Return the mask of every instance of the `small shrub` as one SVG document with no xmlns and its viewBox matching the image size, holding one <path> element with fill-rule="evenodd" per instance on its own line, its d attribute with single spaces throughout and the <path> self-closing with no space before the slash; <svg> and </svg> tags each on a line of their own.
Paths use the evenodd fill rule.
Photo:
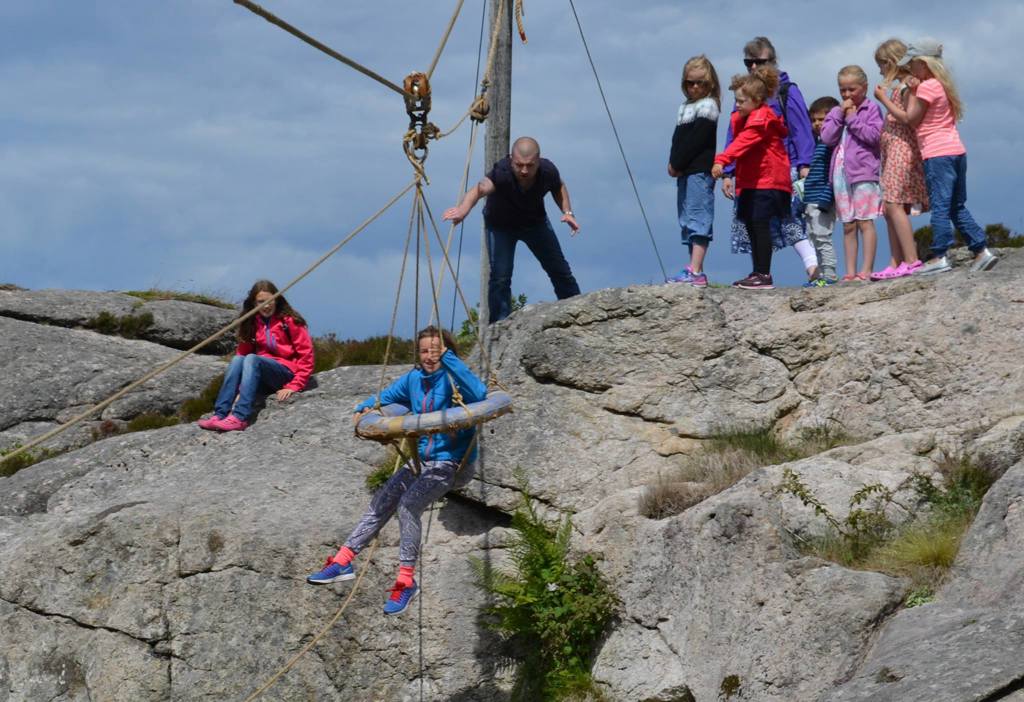
<svg viewBox="0 0 1024 702">
<path fill-rule="evenodd" d="M 151 288 L 147 290 L 126 291 L 125 294 L 148 301 L 165 300 L 174 300 L 197 303 L 232 310 L 236 309 L 235 305 L 214 295 Z"/>
<path fill-rule="evenodd" d="M 351 339 L 339 340 L 334 333 L 313 339 L 315 360 L 314 372 L 318 373 L 341 366 L 352 365 L 375 365 L 384 363 L 388 340 L 388 336 L 376 336 L 361 340 Z M 389 364 L 408 364 L 414 361 L 413 340 L 395 337 L 392 342 L 389 360 Z"/>
<path fill-rule="evenodd" d="M 947 457 L 938 463 L 943 485 L 936 485 L 928 475 L 914 474 L 894 491 L 878 484 L 863 485 L 851 498 L 849 515 L 840 521 L 813 495 L 795 472 L 787 468 L 777 491 L 795 496 L 827 521 L 829 528 L 824 536 L 802 542 L 804 550 L 820 557 L 851 567 L 882 572 L 907 579 L 912 589 L 906 600 L 921 604 L 937 590 L 956 557 L 963 537 L 972 522 L 985 494 L 994 481 L 994 476 L 966 459 Z M 895 493 L 909 487 L 917 496 L 921 507 L 913 509 L 895 500 Z M 885 514 L 889 505 L 896 505 L 910 516 L 902 525 L 894 525 Z"/>
<path fill-rule="evenodd" d="M 179 424 L 181 420 L 177 415 L 166 415 L 156 412 L 150 412 L 148 413 L 140 414 L 128 421 L 125 429 L 126 433 L 136 432 L 162 428 Z"/>
<path fill-rule="evenodd" d="M 567 516 L 556 529 L 542 522 L 527 488 L 522 484 L 523 498 L 511 519 L 515 536 L 510 545 L 510 553 L 514 569 L 511 573 L 496 571 L 479 559 L 471 559 L 480 587 L 494 597 L 494 603 L 483 607 L 485 625 L 504 635 L 517 652 L 519 667 L 512 699 L 527 700 L 559 700 L 587 694 L 601 696 L 590 676 L 590 666 L 596 645 L 613 620 L 619 601 L 589 555 L 570 559 L 569 543 L 572 526 Z"/>
<path fill-rule="evenodd" d="M 129 314 L 119 317 L 107 311 L 102 311 L 96 316 L 86 321 L 84 326 L 99 333 L 109 335 L 115 335 L 130 339 L 140 338 L 154 323 L 153 315 L 147 311 L 139 315 Z"/>
<path fill-rule="evenodd" d="M 99 425 L 92 429 L 92 437 L 95 442 L 119 434 L 121 430 L 120 426 L 113 420 L 108 419 L 100 422 Z"/>
<path fill-rule="evenodd" d="M 479 306 L 475 306 L 469 310 L 468 317 L 463 321 L 459 331 L 455 338 L 463 350 L 468 351 L 471 347 L 475 345 L 478 339 L 479 319 Z M 527 296 L 522 293 L 512 297 L 511 304 L 511 312 L 515 312 L 525 307 L 528 303 Z"/>
<path fill-rule="evenodd" d="M 389 446 L 386 458 L 366 476 L 365 485 L 369 492 L 374 493 L 388 481 L 393 473 L 398 469 L 403 459 L 399 452 L 395 450 L 394 446 Z M 402 452 L 409 456 L 411 450 L 415 450 L 415 445 L 408 439 L 402 439 Z"/>
<path fill-rule="evenodd" d="M 223 383 L 223 374 L 213 378 L 198 396 L 185 400 L 179 409 L 178 413 L 183 422 L 194 422 L 206 414 L 213 411 L 217 396 Z"/>
<path fill-rule="evenodd" d="M 21 445 L 15 444 L 0 454 L 0 477 L 9 477 L 23 469 L 40 462 L 59 455 L 65 452 L 64 450 L 44 448 L 20 453 L 16 456 L 6 457 L 19 449 Z"/>
</svg>

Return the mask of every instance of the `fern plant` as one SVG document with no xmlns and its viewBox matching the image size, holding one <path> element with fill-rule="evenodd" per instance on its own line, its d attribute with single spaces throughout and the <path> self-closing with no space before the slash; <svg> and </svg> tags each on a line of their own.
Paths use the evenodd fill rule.
<svg viewBox="0 0 1024 702">
<path fill-rule="evenodd" d="M 510 573 L 492 569 L 480 559 L 471 559 L 480 587 L 494 598 L 484 609 L 483 618 L 486 625 L 502 634 L 516 652 L 519 668 L 512 699 L 521 700 L 562 700 L 584 695 L 601 698 L 590 676 L 590 666 L 597 643 L 614 618 L 619 601 L 598 569 L 593 556 L 571 557 L 569 551 L 572 525 L 568 516 L 553 529 L 540 518 L 534 501 L 524 486 L 522 502 L 513 515 L 511 527 L 516 534 L 509 548 L 513 569 Z"/>
</svg>

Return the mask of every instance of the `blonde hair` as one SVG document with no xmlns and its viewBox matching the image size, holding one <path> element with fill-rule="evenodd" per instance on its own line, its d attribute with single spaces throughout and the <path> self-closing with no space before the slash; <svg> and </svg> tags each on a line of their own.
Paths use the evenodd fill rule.
<svg viewBox="0 0 1024 702">
<path fill-rule="evenodd" d="M 952 113 L 956 121 L 960 121 L 963 117 L 964 107 L 949 71 L 940 58 L 925 56 L 914 57 L 913 61 L 922 61 L 935 79 L 939 81 L 943 88 Z"/>
<path fill-rule="evenodd" d="M 746 74 L 738 74 L 733 76 L 729 88 L 732 92 L 741 89 L 749 97 L 759 103 L 764 103 L 768 98 L 776 93 L 779 85 L 779 71 L 771 65 L 762 65 L 755 68 Z"/>
<path fill-rule="evenodd" d="M 837 75 L 837 79 L 841 79 L 845 77 L 849 77 L 853 78 L 863 85 L 868 85 L 868 78 L 864 70 L 859 65 L 848 65 L 841 68 Z"/>
<path fill-rule="evenodd" d="M 720 109 L 721 105 L 721 85 L 716 70 L 706 55 L 702 54 L 691 58 L 685 63 L 682 74 L 681 83 L 681 88 L 684 94 L 688 98 L 685 88 L 686 74 L 692 70 L 703 71 L 705 78 L 706 95 L 714 100 Z"/>
<path fill-rule="evenodd" d="M 879 44 L 874 55 L 874 59 L 878 67 L 883 73 L 884 80 L 891 83 L 896 78 L 906 73 L 906 68 L 897 65 L 906 53 L 907 47 L 905 43 L 897 38 L 891 38 Z"/>
</svg>

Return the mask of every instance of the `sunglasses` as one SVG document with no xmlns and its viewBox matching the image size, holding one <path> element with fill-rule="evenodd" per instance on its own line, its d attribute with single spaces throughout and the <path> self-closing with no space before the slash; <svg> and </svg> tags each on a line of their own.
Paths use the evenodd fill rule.
<svg viewBox="0 0 1024 702">
<path fill-rule="evenodd" d="M 684 82 L 685 86 L 690 87 L 699 87 L 706 84 L 708 82 L 705 80 L 685 80 Z"/>
<path fill-rule="evenodd" d="M 765 65 L 766 64 L 771 63 L 771 59 L 765 58 L 744 58 L 743 61 L 744 65 L 749 69 L 755 66 Z"/>
</svg>

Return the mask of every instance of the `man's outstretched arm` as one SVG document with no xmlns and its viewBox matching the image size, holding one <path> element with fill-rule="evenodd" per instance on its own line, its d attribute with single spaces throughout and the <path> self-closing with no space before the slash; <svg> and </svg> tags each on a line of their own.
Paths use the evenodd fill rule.
<svg viewBox="0 0 1024 702">
<path fill-rule="evenodd" d="M 562 213 L 561 221 L 569 225 L 573 235 L 577 234 L 580 229 L 571 208 L 570 197 L 566 185 L 562 182 L 558 191 L 552 193 L 553 198 Z"/>
<path fill-rule="evenodd" d="M 443 215 L 443 219 L 458 224 L 466 217 L 480 199 L 489 195 L 495 190 L 494 184 L 489 178 L 485 176 L 475 185 L 467 191 L 460 204 L 445 211 Z"/>
</svg>

